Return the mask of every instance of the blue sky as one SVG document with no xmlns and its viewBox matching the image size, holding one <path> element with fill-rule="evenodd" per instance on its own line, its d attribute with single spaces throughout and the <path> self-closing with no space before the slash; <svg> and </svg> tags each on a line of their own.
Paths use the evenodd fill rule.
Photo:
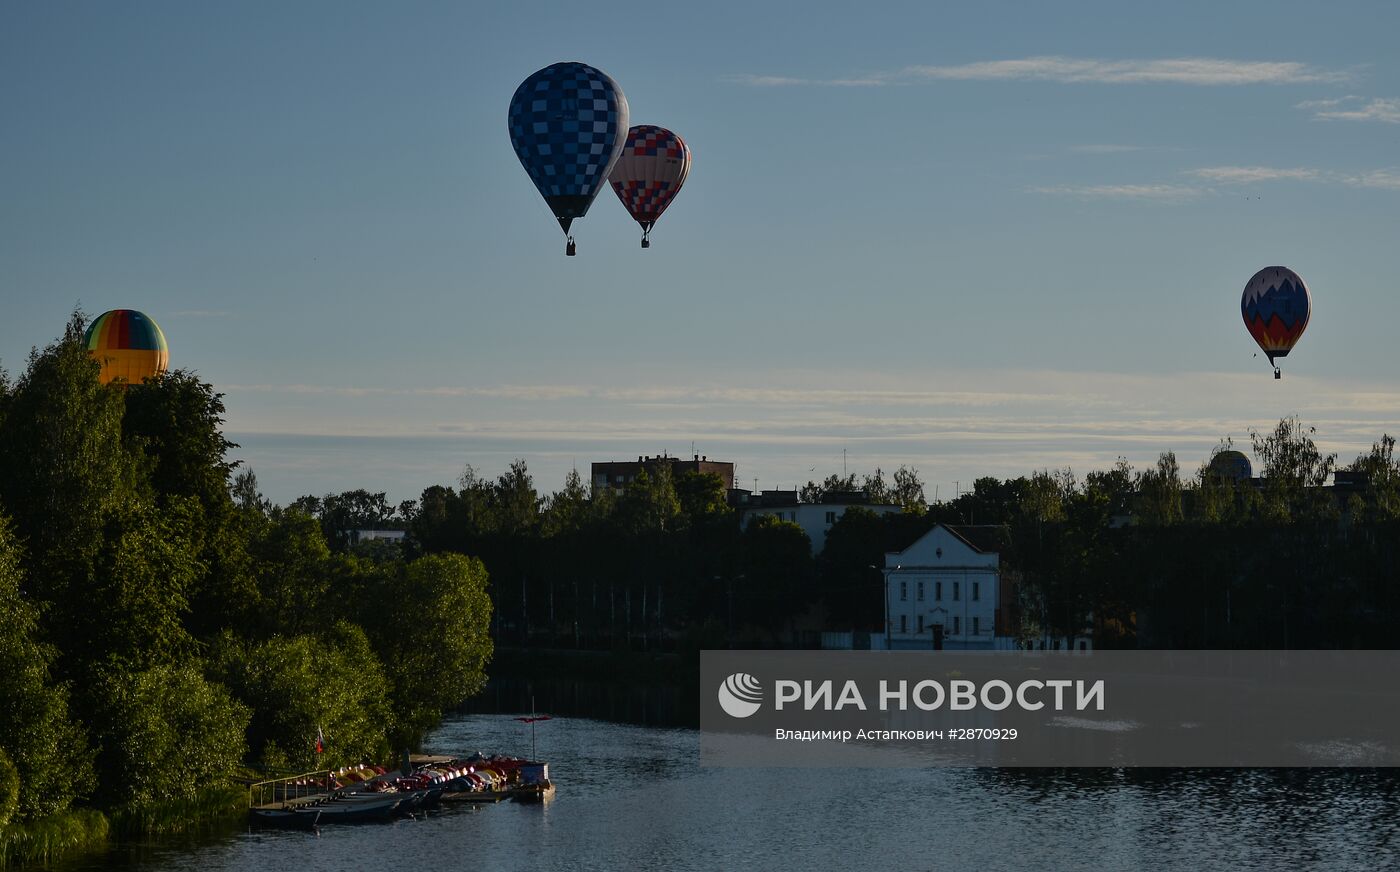
<svg viewBox="0 0 1400 872">
<path fill-rule="evenodd" d="M 473 464 L 489 475 L 524 456 L 544 488 L 556 488 L 571 465 L 665 451 L 734 459 L 747 485 L 787 486 L 840 469 L 843 447 L 853 472 L 910 463 L 945 497 L 957 481 L 1068 465 L 1080 472 L 1173 449 L 1191 470 L 1219 439 L 1299 413 L 1345 461 L 1400 424 L 1392 345 L 1400 188 L 1400 8 L 1391 3 L 881 4 L 850 8 L 754 3 L 639 8 L 636 4 L 305 4 L 6 4 L 0 11 L 0 365 L 19 370 L 30 346 L 51 340 L 71 309 L 141 308 L 165 328 L 174 365 L 193 369 L 226 393 L 229 432 L 273 499 L 365 486 L 405 500 Z M 579 59 L 608 71 L 628 94 L 633 121 L 673 127 L 694 149 L 692 177 L 642 252 L 636 229 L 609 191 L 575 227 L 580 256 L 563 258 L 563 239 L 509 147 L 504 118 L 515 85 L 539 66 Z M 1239 292 L 1256 269 L 1276 263 L 1295 268 L 1313 289 L 1314 321 L 1276 383 L 1239 322 Z"/>
</svg>

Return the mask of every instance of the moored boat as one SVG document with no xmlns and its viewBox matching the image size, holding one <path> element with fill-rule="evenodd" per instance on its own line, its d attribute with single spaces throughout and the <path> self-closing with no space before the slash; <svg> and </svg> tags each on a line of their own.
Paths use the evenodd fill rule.
<svg viewBox="0 0 1400 872">
<path fill-rule="evenodd" d="M 254 825 L 267 827 L 312 829 L 319 822 L 321 810 L 317 808 L 299 809 L 295 807 L 285 807 L 281 808 L 250 808 L 250 822 Z"/>
<path fill-rule="evenodd" d="M 538 783 L 529 784 L 518 787 L 511 791 L 511 797 L 515 802 L 526 803 L 542 803 L 552 799 L 557 789 L 551 780 Z"/>
<path fill-rule="evenodd" d="M 368 799 L 354 799 L 338 798 L 314 807 L 320 813 L 319 824 L 337 823 L 356 823 L 390 819 L 405 800 L 397 795 L 391 795 Z"/>
</svg>

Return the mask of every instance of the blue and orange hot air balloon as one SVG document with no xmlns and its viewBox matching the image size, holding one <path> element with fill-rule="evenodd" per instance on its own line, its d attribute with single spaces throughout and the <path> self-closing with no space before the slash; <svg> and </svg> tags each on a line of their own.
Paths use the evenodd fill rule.
<svg viewBox="0 0 1400 872">
<path fill-rule="evenodd" d="M 536 71 L 518 86 L 509 106 L 508 125 L 511 143 L 522 164 L 567 236 L 566 254 L 575 255 L 575 244 L 569 230 L 573 221 L 584 216 L 607 179 L 622 150 L 629 124 L 628 101 L 613 78 L 595 68 L 579 62 L 560 62 Z"/>
<path fill-rule="evenodd" d="M 642 228 L 641 247 L 648 248 L 650 230 L 678 193 L 687 178 L 691 165 L 691 153 L 685 141 L 668 129 L 652 125 L 638 125 L 630 128 L 622 153 L 609 178 L 612 187 L 626 209 Z"/>
<path fill-rule="evenodd" d="M 136 384 L 164 373 L 169 365 L 169 352 L 164 334 L 153 319 L 139 311 L 119 309 L 103 313 L 90 324 L 85 333 L 85 344 L 89 353 L 101 366 L 99 380 L 104 385 L 120 380 L 128 384 Z"/>
<path fill-rule="evenodd" d="M 1272 266 L 1260 270 L 1248 282 L 1242 295 L 1241 308 L 1245 325 L 1273 366 L 1276 380 L 1282 373 L 1274 363 L 1275 359 L 1287 356 L 1304 332 L 1309 322 L 1311 311 L 1310 293 L 1302 279 L 1294 272 L 1286 267 Z"/>
</svg>

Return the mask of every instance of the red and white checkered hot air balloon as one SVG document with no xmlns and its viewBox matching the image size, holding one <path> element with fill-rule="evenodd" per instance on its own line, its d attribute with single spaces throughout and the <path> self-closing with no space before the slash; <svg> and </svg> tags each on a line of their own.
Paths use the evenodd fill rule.
<svg viewBox="0 0 1400 872">
<path fill-rule="evenodd" d="M 641 247 L 649 248 L 649 232 L 684 184 L 691 167 L 691 152 L 683 140 L 670 130 L 652 125 L 638 125 L 630 128 L 623 150 L 608 179 L 624 206 L 642 228 Z"/>
</svg>

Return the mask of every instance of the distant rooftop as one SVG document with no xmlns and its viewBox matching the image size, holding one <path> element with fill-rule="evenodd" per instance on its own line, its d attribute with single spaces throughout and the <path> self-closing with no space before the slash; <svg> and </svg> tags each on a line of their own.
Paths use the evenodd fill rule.
<svg viewBox="0 0 1400 872">
<path fill-rule="evenodd" d="M 996 553 L 1008 550 L 1010 546 L 1009 528 L 1004 525 L 943 525 L 952 533 L 972 548 L 980 553 Z"/>
</svg>

